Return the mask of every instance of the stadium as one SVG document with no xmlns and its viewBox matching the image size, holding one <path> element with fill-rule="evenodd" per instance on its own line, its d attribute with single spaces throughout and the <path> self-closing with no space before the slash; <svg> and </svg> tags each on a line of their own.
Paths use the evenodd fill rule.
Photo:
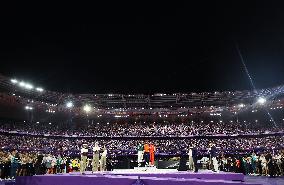
<svg viewBox="0 0 284 185">
<path fill-rule="evenodd" d="M 261 89 L 253 91 L 209 92 L 183 94 L 179 93 L 169 94 L 160 93 L 151 95 L 137 94 L 68 94 L 49 91 L 37 85 L 28 83 L 20 79 L 1 76 L 0 84 L 1 90 L 1 146 L 2 150 L 1 157 L 8 157 L 9 153 L 17 151 L 20 159 L 28 166 L 17 171 L 17 175 L 22 176 L 40 174 L 76 173 L 79 169 L 82 144 L 87 143 L 89 148 L 93 148 L 96 143 L 107 148 L 107 162 L 104 170 L 111 171 L 121 169 L 137 169 L 137 146 L 141 143 L 150 142 L 156 147 L 155 156 L 152 168 L 184 171 L 189 170 L 189 166 L 186 162 L 188 146 L 198 146 L 198 159 L 197 164 L 199 169 L 213 169 L 210 165 L 210 144 L 215 143 L 218 162 L 216 171 L 266 176 L 272 171 L 267 165 L 266 155 L 271 154 L 274 160 L 274 172 L 276 176 L 283 176 L 283 133 L 284 119 L 283 114 L 284 104 L 284 86 L 279 86 L 267 89 Z M 38 154 L 45 156 L 44 160 L 50 157 L 51 161 L 38 166 L 35 162 Z M 2 178 L 9 178 L 10 170 L 5 171 L 8 164 L 2 163 Z M 92 153 L 90 149 L 88 153 L 89 161 L 86 169 L 92 171 Z M 144 159 L 140 166 L 146 166 Z"/>
<path fill-rule="evenodd" d="M 104 3 L 99 1 L 82 7 L 76 2 L 74 9 L 69 1 L 61 8 L 58 3 L 33 4 L 27 8 L 14 3 L 11 7 L 3 6 L 0 35 L 0 185 L 202 185 L 284 185 L 284 177 L 284 21 L 283 2 L 239 1 L 233 2 L 211 1 L 141 2 L 131 2 L 117 1 Z"/>
</svg>

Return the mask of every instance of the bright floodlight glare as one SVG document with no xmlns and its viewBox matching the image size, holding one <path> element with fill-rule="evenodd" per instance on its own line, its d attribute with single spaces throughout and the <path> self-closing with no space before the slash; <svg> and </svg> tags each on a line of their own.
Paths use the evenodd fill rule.
<svg viewBox="0 0 284 185">
<path fill-rule="evenodd" d="M 37 86 L 36 91 L 41 92 L 43 92 L 43 88 L 39 87 L 38 88 Z"/>
<path fill-rule="evenodd" d="M 24 87 L 26 84 L 24 82 L 20 82 L 19 85 L 19 86 Z"/>
<path fill-rule="evenodd" d="M 88 113 L 89 112 L 91 111 L 91 106 L 87 105 L 86 104 L 83 108 L 84 111 Z"/>
<path fill-rule="evenodd" d="M 264 104 L 266 101 L 266 99 L 262 97 L 259 97 L 257 101 L 259 104 Z"/>
<path fill-rule="evenodd" d="M 67 102 L 66 106 L 68 107 L 66 108 L 72 108 L 73 107 L 73 103 L 71 102 Z"/>
<path fill-rule="evenodd" d="M 34 88 L 33 85 L 29 84 L 25 84 L 25 88 L 29 89 L 33 89 Z"/>
<path fill-rule="evenodd" d="M 15 84 L 19 82 L 15 79 L 11 79 L 11 81 L 14 85 Z"/>
<path fill-rule="evenodd" d="M 245 106 L 242 102 L 240 105 L 239 103 L 239 107 L 243 108 Z"/>
</svg>

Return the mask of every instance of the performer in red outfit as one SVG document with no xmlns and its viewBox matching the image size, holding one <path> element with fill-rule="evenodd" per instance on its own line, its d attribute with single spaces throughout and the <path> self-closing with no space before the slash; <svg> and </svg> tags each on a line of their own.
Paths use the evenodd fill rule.
<svg viewBox="0 0 284 185">
<path fill-rule="evenodd" d="M 151 143 L 150 144 L 149 148 L 150 156 L 150 165 L 153 166 L 154 166 L 154 157 L 156 150 L 155 146 Z"/>
<path fill-rule="evenodd" d="M 150 157 L 149 150 L 149 145 L 147 141 L 146 141 L 144 145 L 144 157 L 145 155 L 144 159 L 145 157 L 146 166 L 150 165 L 149 164 L 149 157 L 150 159 L 149 155 Z"/>
</svg>

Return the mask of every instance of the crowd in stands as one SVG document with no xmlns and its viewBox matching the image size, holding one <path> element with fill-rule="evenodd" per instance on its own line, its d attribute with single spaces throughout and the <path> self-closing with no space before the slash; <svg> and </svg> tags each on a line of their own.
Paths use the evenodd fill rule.
<svg viewBox="0 0 284 185">
<path fill-rule="evenodd" d="M 252 151 L 277 150 L 281 149 L 283 147 L 284 139 L 282 136 L 268 136 L 270 137 L 254 138 L 239 138 L 217 139 L 182 139 L 160 140 L 151 140 L 157 148 L 157 154 L 166 155 L 176 155 L 180 154 L 182 150 L 186 149 L 189 144 L 195 144 L 198 148 L 200 152 L 206 151 L 208 146 L 210 142 L 214 142 L 219 150 L 226 153 L 246 153 Z M 64 138 L 52 138 L 40 137 L 20 136 L 4 135 L 0 135 L 0 139 L 1 141 L 0 146 L 2 150 L 10 151 L 14 149 L 25 151 L 35 151 L 33 152 L 42 151 L 57 154 L 74 155 L 78 155 L 81 147 L 83 143 L 88 143 L 89 147 L 93 147 L 96 140 L 92 139 L 80 139 L 72 138 L 68 139 Z M 143 140 L 108 139 L 110 140 L 100 140 L 98 141 L 101 146 L 106 146 L 108 149 L 110 155 L 127 155 L 136 153 L 136 147 L 140 141 L 141 144 L 145 141 Z"/>
<path fill-rule="evenodd" d="M 159 137 L 168 137 L 177 136 L 175 137 L 183 136 L 183 137 L 196 135 L 200 136 L 213 135 L 218 135 L 222 134 L 226 135 L 245 134 L 258 134 L 268 132 L 276 132 L 283 131 L 283 128 L 281 126 L 277 128 L 270 125 L 266 125 L 261 128 L 259 123 L 255 124 L 234 122 L 230 121 L 226 122 L 215 121 L 214 123 L 193 122 L 183 123 L 116 123 L 110 123 L 112 124 L 105 123 L 97 124 L 99 123 L 88 124 L 87 126 L 83 126 L 75 128 L 66 128 L 61 125 L 57 124 L 51 124 L 53 125 L 36 123 L 31 124 L 25 123 L 19 124 L 1 124 L 0 131 L 17 131 L 22 133 L 33 134 L 67 135 L 90 136 L 115 137 L 124 137 L 129 136 L 138 137 L 142 136 Z"/>
</svg>

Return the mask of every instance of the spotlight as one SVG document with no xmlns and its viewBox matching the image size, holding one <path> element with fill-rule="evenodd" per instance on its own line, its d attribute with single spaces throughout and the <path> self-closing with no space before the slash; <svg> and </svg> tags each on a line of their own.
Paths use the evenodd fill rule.
<svg viewBox="0 0 284 185">
<path fill-rule="evenodd" d="M 11 79 L 11 81 L 14 85 L 15 84 L 19 82 L 15 79 Z"/>
<path fill-rule="evenodd" d="M 70 101 L 71 102 L 67 102 L 66 107 L 68 108 L 72 108 L 74 106 L 72 102 Z"/>
<path fill-rule="evenodd" d="M 262 97 L 259 97 L 257 101 L 259 104 L 264 104 L 266 101 L 266 99 Z"/>
<path fill-rule="evenodd" d="M 240 108 L 242 108 L 246 106 L 242 103 L 240 104 L 239 105 Z"/>
<path fill-rule="evenodd" d="M 83 108 L 83 110 L 87 113 L 91 111 L 91 106 L 87 105 L 86 104 Z"/>
</svg>

